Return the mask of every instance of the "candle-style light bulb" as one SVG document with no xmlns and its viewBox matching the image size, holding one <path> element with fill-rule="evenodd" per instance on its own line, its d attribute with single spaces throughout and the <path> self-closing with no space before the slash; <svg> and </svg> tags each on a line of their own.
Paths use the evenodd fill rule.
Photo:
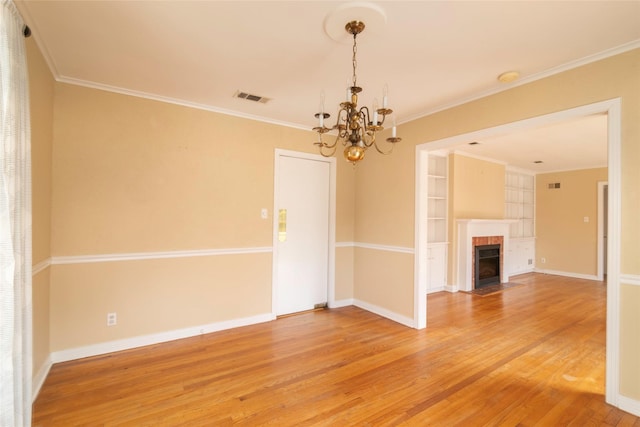
<svg viewBox="0 0 640 427">
<path fill-rule="evenodd" d="M 321 94 L 319 108 L 320 109 L 319 116 L 319 127 L 324 127 L 324 97 L 325 99 L 324 91 L 322 91 Z"/>
<path fill-rule="evenodd" d="M 377 125 L 378 123 L 378 111 L 377 113 L 378 108 L 378 104 L 377 99 L 374 99 L 373 104 L 373 125 Z"/>
<path fill-rule="evenodd" d="M 395 116 L 394 115 L 392 130 L 392 138 L 396 138 L 397 137 L 397 133 L 396 122 Z"/>
<path fill-rule="evenodd" d="M 383 107 L 385 110 L 388 106 L 388 86 L 386 83 L 383 88 Z"/>
</svg>

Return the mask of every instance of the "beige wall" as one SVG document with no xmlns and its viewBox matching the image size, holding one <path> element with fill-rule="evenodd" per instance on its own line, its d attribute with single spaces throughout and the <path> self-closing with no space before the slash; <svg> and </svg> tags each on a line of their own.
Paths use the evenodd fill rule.
<svg viewBox="0 0 640 427">
<path fill-rule="evenodd" d="M 458 154 L 450 154 L 449 159 L 449 228 L 448 232 L 449 240 L 448 268 L 447 281 L 449 285 L 457 284 L 457 219 L 504 219 L 504 209 L 505 165 L 478 159 Z"/>
<path fill-rule="evenodd" d="M 363 163 L 356 165 L 356 203 L 354 224 L 355 241 L 362 244 L 388 246 L 392 247 L 392 251 L 356 247 L 354 261 L 354 299 L 412 319 L 414 310 L 413 299 L 413 288 L 406 288 L 407 281 L 413 283 L 413 257 L 412 253 L 394 252 L 395 248 L 412 250 L 414 243 L 414 201 L 413 186 L 407 186 L 406 182 L 414 180 L 414 147 L 401 142 L 395 145 L 392 155 L 382 156 L 373 149 L 369 150 Z M 386 172 L 387 168 L 393 172 Z"/>
<path fill-rule="evenodd" d="M 356 205 L 357 220 L 371 227 L 359 230 L 357 238 L 362 241 L 376 240 L 383 244 L 401 243 L 412 247 L 414 228 L 415 146 L 421 144 L 597 102 L 620 97 L 622 101 L 622 144 L 621 187 L 622 199 L 621 222 L 621 269 L 623 274 L 640 275 L 640 194 L 637 189 L 640 178 L 640 108 L 640 50 L 634 50 L 523 85 L 400 125 L 398 132 L 401 137 L 402 154 L 379 161 L 367 161 L 359 165 L 356 192 L 358 200 L 364 202 Z M 640 401 L 640 379 L 636 362 L 640 359 L 640 345 L 627 342 L 621 348 L 621 377 L 627 377 L 621 384 L 621 394 Z M 402 295 L 407 299 L 394 305 L 406 307 L 412 304 L 413 275 L 406 271 L 406 267 L 399 262 L 386 264 L 390 275 L 399 278 L 387 290 L 389 299 Z M 369 268 L 368 258 L 356 263 L 356 289 L 370 288 L 376 290 L 385 286 L 378 278 L 366 276 L 372 283 L 360 283 L 358 278 L 365 277 L 359 270 Z M 637 292 L 630 291 L 631 286 L 620 287 L 622 301 L 629 306 L 640 306 Z M 629 334 L 640 335 L 640 323 L 630 323 L 630 318 L 624 318 L 622 328 Z M 385 226 L 386 234 L 382 232 L 383 219 L 394 219 L 393 226 Z M 366 293 L 360 293 L 360 298 L 371 298 Z M 370 185 L 370 179 L 379 185 Z M 394 217 L 388 217 L 392 209 Z"/>
<path fill-rule="evenodd" d="M 352 244 L 354 240 L 355 198 L 355 179 L 356 175 L 355 170 L 352 165 L 344 161 L 338 155 L 337 164 L 337 185 L 336 194 L 337 200 L 336 213 L 336 217 L 341 219 L 336 223 L 336 238 L 337 246 L 335 254 L 336 273 L 335 280 L 336 285 L 335 292 L 335 300 L 339 302 L 344 301 L 351 301 L 354 297 L 354 248 Z"/>
<path fill-rule="evenodd" d="M 52 270 L 51 319 L 51 351 L 59 351 L 112 341 L 201 326 L 229 320 L 247 318 L 271 312 L 271 255 L 267 253 L 255 254 L 229 255 L 89 263 L 66 265 L 54 265 Z M 110 312 L 116 312 L 118 323 L 115 327 L 106 327 L 106 314 Z"/>
<path fill-rule="evenodd" d="M 313 152 L 313 133 L 190 108 L 65 84 L 56 84 L 53 163 L 54 188 L 52 253 L 53 257 L 210 249 L 259 248 L 272 246 L 272 221 L 260 218 L 261 208 L 273 209 L 274 148 Z M 51 300 L 52 350 L 57 351 L 114 340 L 271 313 L 271 253 L 239 255 L 58 265 L 53 266 Z M 337 191 L 337 241 L 351 241 L 353 236 L 354 185 L 353 168 L 340 163 L 337 173 L 340 185 Z M 336 296 L 345 299 L 353 298 L 353 266 L 340 259 L 336 264 Z M 118 312 L 118 325 L 105 329 L 107 312 Z"/>
<path fill-rule="evenodd" d="M 455 219 L 504 219 L 504 209 L 505 165 L 452 153 L 449 157 L 450 199 L 450 224 L 455 225 Z"/>
<path fill-rule="evenodd" d="M 356 272 L 354 291 L 355 297 L 360 303 L 364 303 L 377 311 L 390 312 L 403 317 L 406 323 L 412 324 L 414 308 L 412 304 L 413 300 L 413 288 L 397 285 L 413 280 L 413 256 L 409 254 L 365 248 L 356 248 L 355 264 L 354 268 Z"/>
<path fill-rule="evenodd" d="M 542 174 L 536 176 L 536 264 L 538 269 L 579 274 L 593 276 L 597 276 L 597 264 L 598 182 L 607 181 L 607 168 L 554 173 Z M 560 189 L 548 189 L 548 183 L 561 183 Z M 589 222 L 583 221 L 586 216 Z M 542 257 L 546 262 L 542 263 Z"/>
<path fill-rule="evenodd" d="M 622 283 L 621 290 L 620 327 L 620 356 L 620 390 L 626 395 L 638 401 L 638 395 L 631 393 L 639 388 L 640 370 L 640 365 L 638 356 L 638 349 L 640 346 L 640 334 L 638 330 L 640 323 L 640 310 L 638 310 L 640 298 L 640 286 Z"/>
<path fill-rule="evenodd" d="M 31 126 L 32 182 L 32 244 L 34 265 L 47 261 L 51 255 L 52 148 L 54 80 L 32 37 L 26 40 L 29 75 Z M 49 338 L 49 299 L 50 271 L 46 268 L 33 276 L 33 364 L 34 372 L 38 372 L 45 363 L 50 353 Z"/>
<path fill-rule="evenodd" d="M 414 148 L 402 141 L 396 145 L 392 154 L 388 156 L 381 155 L 373 149 L 368 150 L 366 159 L 355 167 L 356 180 L 355 189 L 355 217 L 354 221 L 355 241 L 363 243 L 376 244 L 414 248 L 414 200 L 413 185 L 407 187 L 406 182 L 414 182 Z M 378 173 L 388 169 L 394 172 Z M 339 162 L 345 162 L 339 158 Z"/>
<path fill-rule="evenodd" d="M 32 175 L 32 199 L 33 216 L 32 220 L 33 240 L 33 263 L 36 264 L 48 259 L 51 253 L 51 213 L 52 191 L 52 156 L 54 80 L 41 54 L 31 37 L 26 40 L 29 75 L 30 106 L 31 120 Z"/>
<path fill-rule="evenodd" d="M 355 249 L 351 246 L 346 247 L 337 247 L 335 256 L 336 272 L 335 282 L 336 282 L 335 299 L 341 306 L 344 302 L 348 302 L 354 298 L 354 253 Z"/>
<path fill-rule="evenodd" d="M 268 246 L 272 243 L 271 222 L 260 218 L 260 208 L 273 206 L 274 147 L 309 151 L 309 135 L 304 132 L 155 101 L 59 83 L 56 87 L 55 109 L 56 113 L 54 157 L 53 256 Z"/>
</svg>

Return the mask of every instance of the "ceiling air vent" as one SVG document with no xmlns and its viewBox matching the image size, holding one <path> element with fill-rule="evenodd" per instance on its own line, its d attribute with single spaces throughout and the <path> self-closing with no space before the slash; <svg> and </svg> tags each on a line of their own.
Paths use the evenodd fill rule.
<svg viewBox="0 0 640 427">
<path fill-rule="evenodd" d="M 548 185 L 548 189 L 560 189 L 561 187 L 560 183 L 549 183 Z"/>
<path fill-rule="evenodd" d="M 270 99 L 265 97 L 260 96 L 251 94 L 241 91 L 237 91 L 234 95 L 234 97 L 247 100 L 250 101 L 262 103 L 266 103 L 271 100 Z"/>
</svg>

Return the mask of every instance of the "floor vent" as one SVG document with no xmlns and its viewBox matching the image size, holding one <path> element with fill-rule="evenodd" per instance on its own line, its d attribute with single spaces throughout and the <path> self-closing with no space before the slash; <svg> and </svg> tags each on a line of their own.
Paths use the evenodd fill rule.
<svg viewBox="0 0 640 427">
<path fill-rule="evenodd" d="M 247 100 L 250 101 L 262 103 L 266 103 L 271 100 L 270 99 L 265 97 L 260 96 L 251 94 L 241 91 L 237 91 L 234 95 L 234 97 Z"/>
</svg>

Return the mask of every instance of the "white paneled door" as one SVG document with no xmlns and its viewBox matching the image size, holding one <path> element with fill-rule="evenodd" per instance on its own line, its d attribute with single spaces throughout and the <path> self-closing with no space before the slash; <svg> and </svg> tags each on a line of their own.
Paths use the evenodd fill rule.
<svg viewBox="0 0 640 427">
<path fill-rule="evenodd" d="M 274 294 L 276 315 L 283 315 L 311 309 L 328 301 L 330 201 L 331 164 L 326 161 L 283 155 L 277 155 L 276 185 L 275 228 L 276 237 L 273 242 L 277 247 L 275 252 L 274 275 L 276 290 Z"/>
</svg>

